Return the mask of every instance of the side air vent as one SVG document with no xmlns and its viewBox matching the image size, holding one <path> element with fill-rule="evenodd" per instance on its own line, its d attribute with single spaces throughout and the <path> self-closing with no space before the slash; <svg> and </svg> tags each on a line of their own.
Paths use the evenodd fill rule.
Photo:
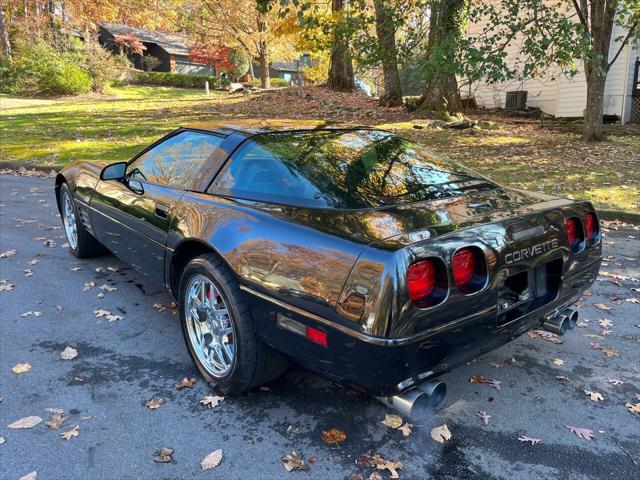
<svg viewBox="0 0 640 480">
<path fill-rule="evenodd" d="M 79 214 L 80 220 L 85 229 L 90 232 L 93 233 L 93 232 L 88 212 L 84 207 L 78 206 L 77 205 L 77 209 Z"/>
</svg>

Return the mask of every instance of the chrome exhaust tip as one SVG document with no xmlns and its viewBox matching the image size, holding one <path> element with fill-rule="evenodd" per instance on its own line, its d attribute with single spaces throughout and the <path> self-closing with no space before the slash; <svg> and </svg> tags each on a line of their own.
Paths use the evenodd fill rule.
<svg viewBox="0 0 640 480">
<path fill-rule="evenodd" d="M 579 315 L 577 310 L 568 308 L 570 309 L 563 310 L 562 315 L 566 316 L 568 320 L 568 328 L 573 330 L 576 326 L 578 319 Z"/>
<path fill-rule="evenodd" d="M 559 314 L 547 320 L 543 324 L 543 328 L 557 335 L 564 335 L 569 328 L 570 330 L 570 322 L 569 317 L 563 314 Z"/>
<path fill-rule="evenodd" d="M 442 404 L 446 395 L 446 383 L 436 380 L 420 384 L 401 394 L 387 397 L 374 397 L 379 401 L 389 407 L 393 408 L 401 415 L 408 418 L 414 417 L 421 411 L 432 410 Z"/>
</svg>

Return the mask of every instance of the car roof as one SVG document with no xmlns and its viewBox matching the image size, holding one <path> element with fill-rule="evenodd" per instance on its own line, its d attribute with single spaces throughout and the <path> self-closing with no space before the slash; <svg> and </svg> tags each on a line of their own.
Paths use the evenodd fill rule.
<svg viewBox="0 0 640 480">
<path fill-rule="evenodd" d="M 371 127 L 349 125 L 319 120 L 287 119 L 223 119 L 217 120 L 197 122 L 186 125 L 180 128 L 206 131 L 228 135 L 235 133 L 239 133 L 249 136 L 261 133 L 279 131 L 292 131 L 326 129 L 371 129 Z"/>
</svg>

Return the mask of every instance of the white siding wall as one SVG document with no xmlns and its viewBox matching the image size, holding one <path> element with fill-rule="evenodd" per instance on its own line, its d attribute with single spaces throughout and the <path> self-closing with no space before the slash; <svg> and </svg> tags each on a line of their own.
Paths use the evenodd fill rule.
<svg viewBox="0 0 640 480">
<path fill-rule="evenodd" d="M 555 69 L 538 78 L 521 81 L 514 81 L 491 84 L 484 82 L 479 82 L 472 85 L 468 92 L 475 97 L 477 104 L 488 108 L 497 107 L 504 107 L 506 99 L 506 92 L 514 90 L 528 90 L 527 105 L 540 108 L 543 112 L 560 117 L 582 117 L 586 103 L 586 82 L 583 69 L 580 64 L 577 75 L 570 78 L 563 74 L 559 69 Z M 636 55 L 630 54 L 630 48 L 628 45 L 610 69 L 605 87 L 604 108 L 604 113 L 622 115 L 625 94 L 631 96 L 629 87 L 633 79 L 628 79 L 629 71 L 634 67 L 629 64 L 635 62 Z M 613 40 L 623 34 L 617 25 L 612 33 L 611 58 L 615 55 L 618 47 Z M 519 48 L 516 41 L 507 48 L 508 56 L 515 58 L 518 54 Z M 482 24 L 471 24 L 468 29 L 469 35 L 473 35 L 481 31 Z M 629 119 L 630 111 L 625 104 L 624 121 Z M 626 104 L 631 104 L 629 99 Z"/>
</svg>

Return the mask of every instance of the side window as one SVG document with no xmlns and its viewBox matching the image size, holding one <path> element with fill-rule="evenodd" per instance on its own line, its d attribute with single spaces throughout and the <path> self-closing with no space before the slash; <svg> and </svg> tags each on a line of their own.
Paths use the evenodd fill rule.
<svg viewBox="0 0 640 480">
<path fill-rule="evenodd" d="M 186 131 L 173 136 L 140 156 L 128 167 L 127 174 L 130 179 L 165 185 L 181 189 L 190 188 L 198 178 L 198 174 L 207 160 L 221 143 L 224 138 L 208 134 Z"/>
</svg>

